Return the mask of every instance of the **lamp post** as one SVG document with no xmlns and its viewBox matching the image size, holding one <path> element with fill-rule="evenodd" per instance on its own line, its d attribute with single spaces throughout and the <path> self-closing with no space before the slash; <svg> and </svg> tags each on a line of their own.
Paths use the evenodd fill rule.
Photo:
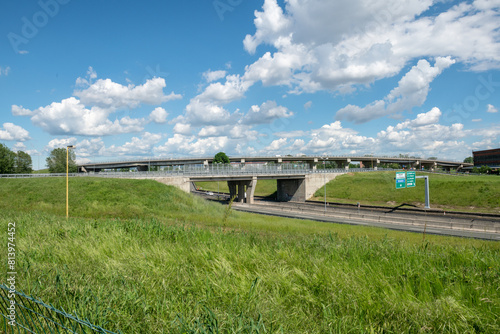
<svg viewBox="0 0 500 334">
<path fill-rule="evenodd" d="M 66 152 L 67 150 L 66 173 L 67 174 L 66 181 L 66 216 L 68 219 L 69 215 L 69 149 L 74 149 L 75 147 L 74 145 L 70 145 L 68 146 Z"/>
</svg>

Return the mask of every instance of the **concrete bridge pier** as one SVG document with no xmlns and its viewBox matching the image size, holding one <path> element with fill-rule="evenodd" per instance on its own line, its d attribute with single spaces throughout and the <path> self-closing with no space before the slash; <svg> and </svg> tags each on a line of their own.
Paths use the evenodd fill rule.
<svg viewBox="0 0 500 334">
<path fill-rule="evenodd" d="M 318 159 L 319 158 L 314 158 L 313 161 L 310 161 L 309 164 L 310 169 L 315 170 L 317 169 Z"/>
<path fill-rule="evenodd" d="M 345 166 L 345 170 L 348 171 L 349 170 L 349 166 L 351 162 L 351 159 L 347 159 Z"/>
<path fill-rule="evenodd" d="M 230 194 L 230 198 L 235 198 L 236 202 L 252 204 L 254 203 L 254 195 L 255 189 L 257 182 L 257 177 L 253 177 L 249 180 L 227 181 Z"/>
</svg>

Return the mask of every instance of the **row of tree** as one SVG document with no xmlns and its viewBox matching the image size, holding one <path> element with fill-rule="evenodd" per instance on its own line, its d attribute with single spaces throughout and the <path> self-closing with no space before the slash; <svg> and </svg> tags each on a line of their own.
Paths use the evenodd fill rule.
<svg viewBox="0 0 500 334">
<path fill-rule="evenodd" d="M 23 151 L 14 152 L 4 145 L 0 143 L 0 174 L 29 174 L 33 172 L 31 155 Z M 66 152 L 66 148 L 57 148 L 52 150 L 49 156 L 47 157 L 46 162 L 50 173 L 65 173 L 67 160 Z M 74 150 L 70 150 L 68 153 L 68 167 L 70 173 L 74 173 L 77 172 L 76 158 Z"/>
<path fill-rule="evenodd" d="M 30 155 L 25 152 L 21 151 L 15 152 L 11 151 L 8 147 L 0 143 L 0 174 L 27 174 L 33 172 L 32 165 L 32 160 Z"/>
</svg>

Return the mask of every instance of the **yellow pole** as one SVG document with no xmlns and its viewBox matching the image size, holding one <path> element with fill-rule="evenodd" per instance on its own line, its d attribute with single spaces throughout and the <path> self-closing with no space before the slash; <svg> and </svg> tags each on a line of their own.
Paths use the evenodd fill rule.
<svg viewBox="0 0 500 334">
<path fill-rule="evenodd" d="M 75 146 L 74 145 L 70 145 L 65 149 L 67 149 L 67 153 L 66 170 L 66 216 L 68 219 L 69 215 L 69 149 L 71 148 L 75 148 Z"/>
<path fill-rule="evenodd" d="M 66 216 L 68 219 L 69 215 L 69 165 L 68 167 L 69 163 L 69 147 L 67 147 L 67 166 L 66 170 L 67 174 L 66 181 Z"/>
</svg>

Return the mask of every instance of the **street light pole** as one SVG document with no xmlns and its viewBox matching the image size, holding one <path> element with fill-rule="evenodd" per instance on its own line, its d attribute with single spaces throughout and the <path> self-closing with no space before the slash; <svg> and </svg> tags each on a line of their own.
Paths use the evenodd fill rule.
<svg viewBox="0 0 500 334">
<path fill-rule="evenodd" d="M 75 146 L 73 145 L 68 145 L 66 151 L 67 151 L 66 172 L 67 175 L 66 180 L 66 216 L 68 219 L 69 215 L 69 149 L 71 148 L 75 148 Z"/>
</svg>

